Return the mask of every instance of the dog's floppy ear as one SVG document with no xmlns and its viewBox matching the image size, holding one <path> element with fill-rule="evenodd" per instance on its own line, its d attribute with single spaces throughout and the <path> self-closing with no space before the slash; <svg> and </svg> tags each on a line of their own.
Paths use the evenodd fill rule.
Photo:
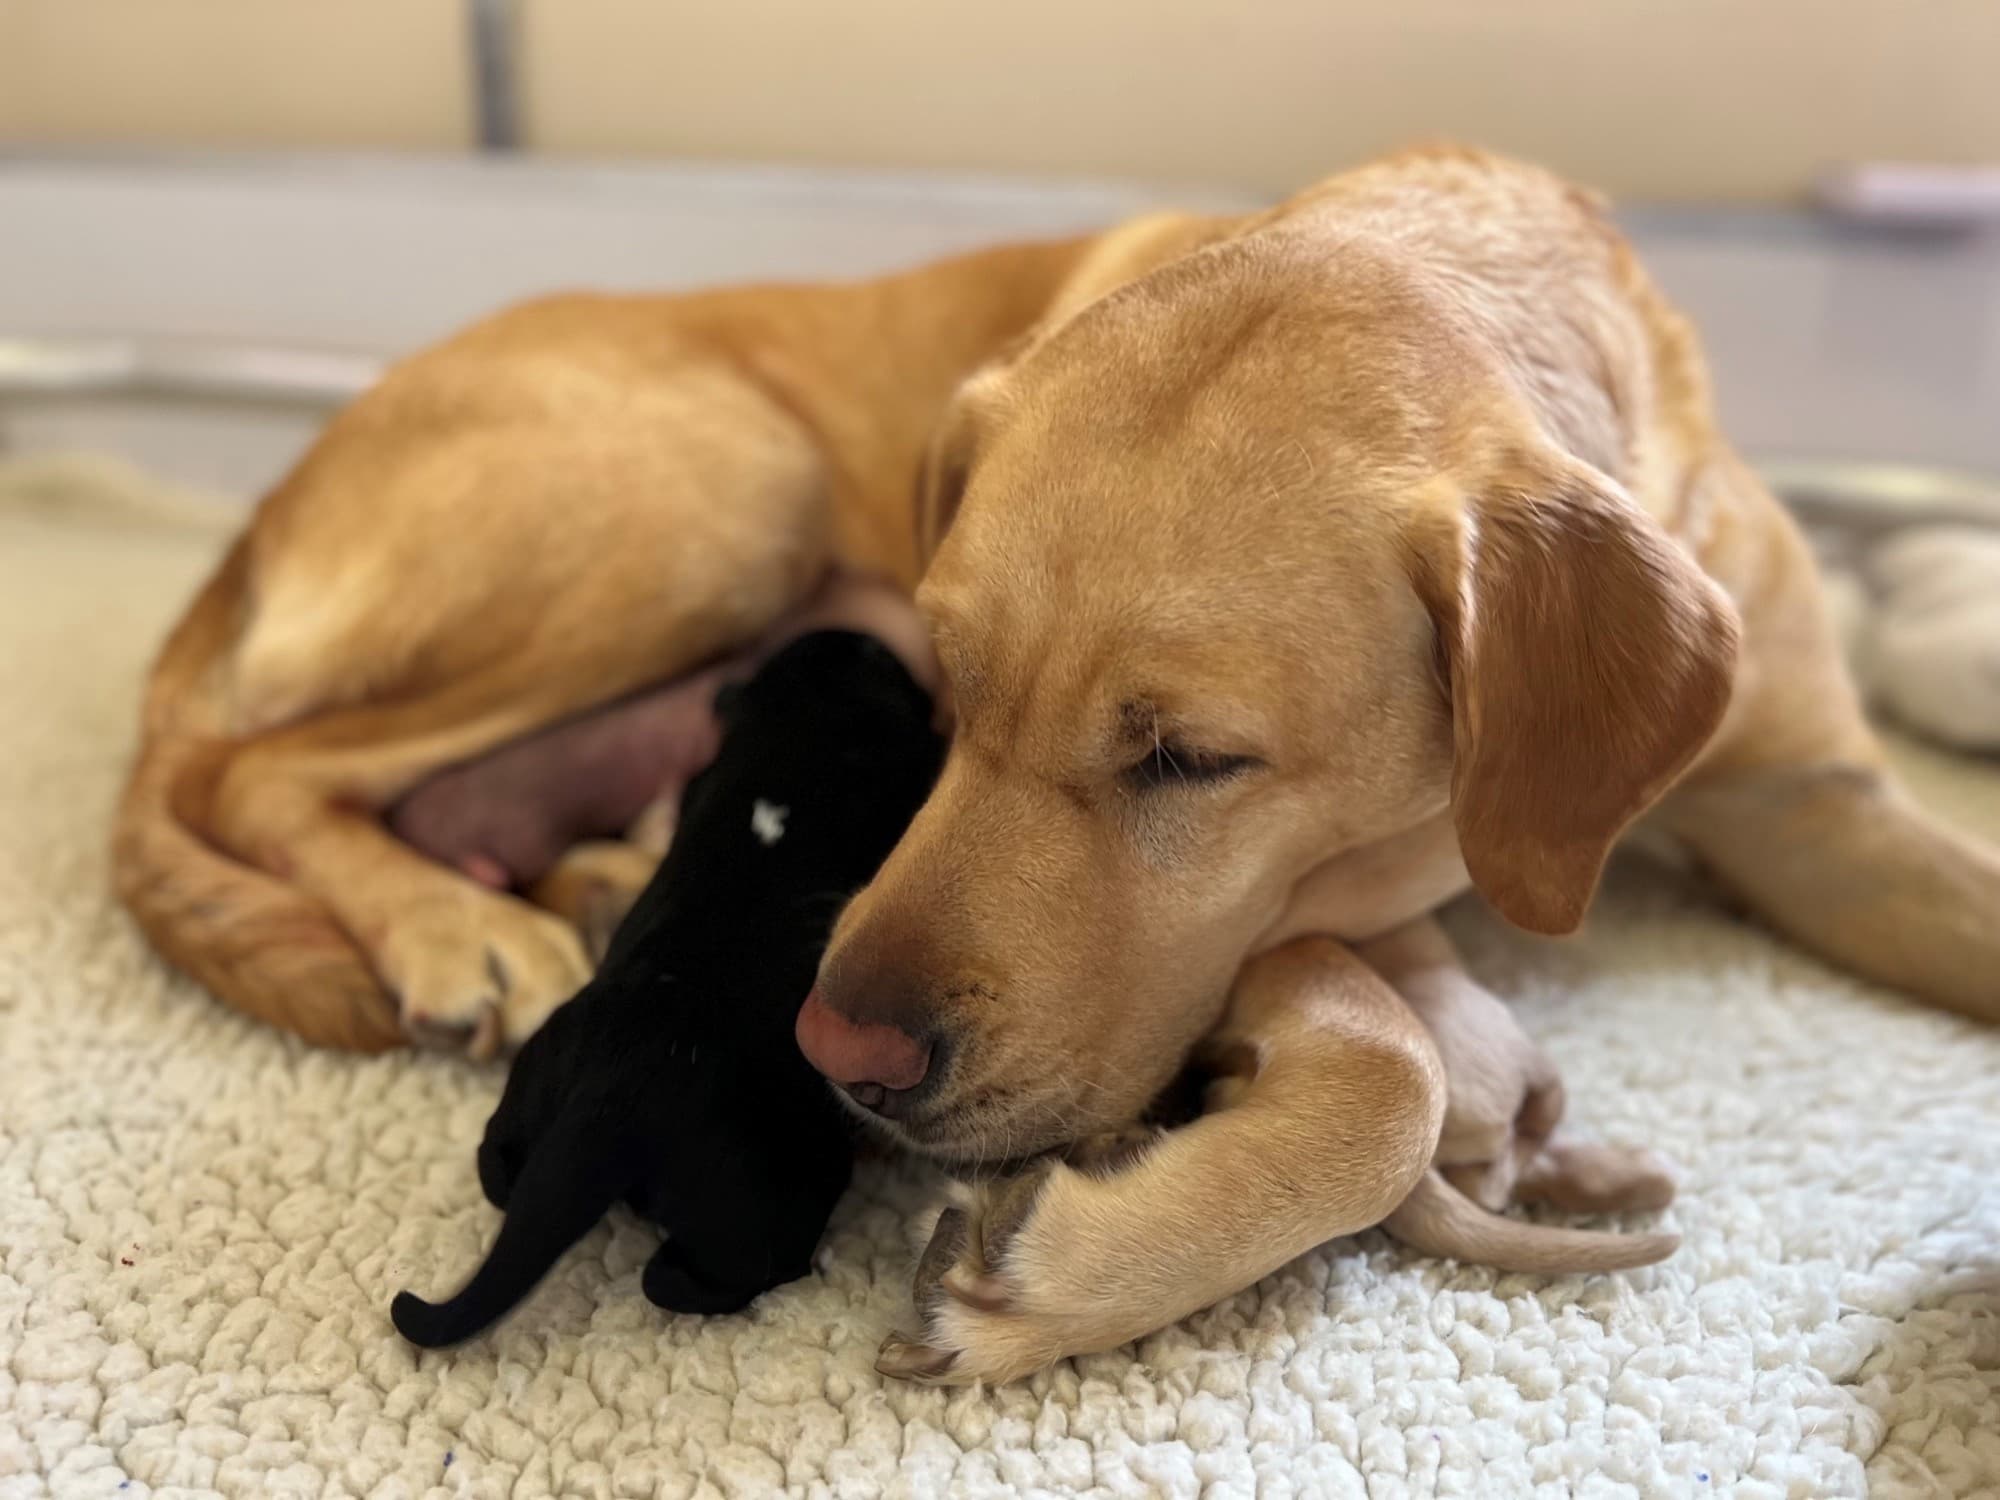
<svg viewBox="0 0 2000 1500">
<path fill-rule="evenodd" d="M 1729 703 L 1739 628 L 1732 604 L 1666 533 L 1605 475 L 1571 460 L 1550 456 L 1446 515 L 1426 516 L 1415 533 L 1417 587 L 1436 624 L 1453 721 L 1452 813 L 1464 859 L 1475 886 L 1506 918 L 1533 932 L 1563 934 L 1580 924 L 1613 841 L 1665 792 L 1712 735 Z"/>
</svg>

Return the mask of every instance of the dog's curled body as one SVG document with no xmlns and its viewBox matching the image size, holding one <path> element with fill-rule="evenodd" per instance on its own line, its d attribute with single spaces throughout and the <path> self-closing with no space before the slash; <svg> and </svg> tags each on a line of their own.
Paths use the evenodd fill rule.
<svg viewBox="0 0 2000 1500">
<path fill-rule="evenodd" d="M 560 301 L 515 310 L 406 363 L 337 422 L 257 518 L 175 630 L 154 672 L 114 850 L 119 894 L 161 953 L 234 1005 L 325 1045 L 518 1044 L 588 975 L 580 923 L 473 881 L 394 836 L 380 816 L 440 772 L 747 648 L 839 565 L 879 570 L 915 596 L 938 646 L 955 747 L 912 831 L 842 917 L 806 1012 L 829 1069 L 886 1087 L 916 1080 L 902 1035 L 930 1038 L 922 1105 L 891 1122 L 908 1143 L 947 1158 L 1054 1147 L 1125 1124 L 1229 1013 L 1260 960 L 1303 943 L 1371 943 L 1472 886 L 1516 924 L 1556 934 L 1581 920 L 1606 853 L 1636 819 L 1678 840 L 1763 920 L 1858 976 L 2000 1023 L 2000 855 L 1928 817 L 1898 784 L 1864 719 L 1798 528 L 1716 429 L 1698 344 L 1590 197 L 1539 170 L 1466 150 L 1423 150 L 1361 166 L 1243 221 L 1161 215 L 1067 244 L 1003 249 L 856 286 Z M 1105 1187 L 1061 1176 L 980 1244 L 980 1306 L 923 1334 L 952 1379 L 988 1378 L 1139 1333 L 1322 1240 L 1395 1211 L 1453 1118 L 1409 1003 L 1368 1008 L 1403 1039 L 1400 1066 L 1366 1070 L 1397 1149 L 1354 1143 L 1352 1004 L 1388 977 L 1318 946 L 1254 986 L 1286 1064 Z M 1320 1175 L 1250 1203 L 1241 1162 L 1311 1165 Z M 1171 1276 L 1117 1277 L 1166 1245 L 1181 1257 Z M 998 1281 L 1017 1339 L 991 1327 Z M 1564 1197 L 1600 1196 L 1590 1171 Z"/>
<path fill-rule="evenodd" d="M 489 1257 L 459 1296 L 436 1306 L 403 1292 L 391 1313 L 404 1336 L 429 1348 L 470 1337 L 512 1307 L 615 1201 L 623 1200 L 669 1235 L 644 1272 L 645 1295 L 671 1311 L 733 1312 L 770 1287 L 805 1274 L 825 1223 L 849 1177 L 854 1140 L 845 1115 L 792 1041 L 793 1022 L 840 902 L 872 874 L 927 792 L 942 754 L 929 696 L 890 650 L 859 632 L 818 631 L 785 647 L 727 701 L 718 756 L 689 786 L 673 848 L 613 938 L 602 970 L 523 1047 L 477 1155 L 481 1187 L 508 1216 Z"/>
</svg>

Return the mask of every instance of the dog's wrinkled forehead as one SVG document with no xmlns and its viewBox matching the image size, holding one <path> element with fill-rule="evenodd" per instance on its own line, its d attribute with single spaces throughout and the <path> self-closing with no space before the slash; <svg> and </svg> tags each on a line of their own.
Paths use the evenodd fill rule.
<svg viewBox="0 0 2000 1500">
<path fill-rule="evenodd" d="M 1026 422 L 994 435 L 917 596 L 960 705 L 980 687 L 1029 674 L 1075 687 L 1102 676 L 1106 694 L 1123 699 L 1159 697 L 1149 684 L 1235 683 L 1263 698 L 1280 690 L 1256 680 L 1268 672 L 1296 679 L 1381 607 L 1401 573 L 1397 522 L 1390 508 L 1338 507 L 1327 492 L 1342 482 L 1295 436 L 1223 446 L 1198 443 L 1198 462 L 1164 445 L 1065 466 L 1036 451 L 1036 428 Z M 1310 543 L 1295 522 L 1303 511 L 1314 512 Z"/>
<path fill-rule="evenodd" d="M 1168 579 L 1098 579 L 1097 584 L 1021 591 L 991 587 L 990 575 L 967 590 L 934 588 L 925 595 L 940 660 L 951 682 L 961 743 L 985 747 L 994 758 L 1078 771 L 1102 762 L 1132 760 L 1136 745 L 1164 738 L 1242 753 L 1259 753 L 1275 745 L 1282 733 L 1278 709 L 1299 682 L 1308 662 L 1278 613 L 1230 586 Z"/>
<path fill-rule="evenodd" d="M 1067 372 L 1037 368 L 1060 347 L 1040 353 L 977 418 L 964 491 L 918 595 L 959 707 L 961 725 L 1027 740 L 1041 722 L 1084 729 L 1126 701 L 1158 699 L 1160 683 L 1192 711 L 1188 736 L 1212 744 L 1259 736 L 1229 732 L 1241 705 L 1318 704 L 1323 724 L 1392 690 L 1425 655 L 1426 617 L 1408 581 L 1407 514 L 1434 479 L 1419 461 L 1384 462 L 1341 419 L 1318 422 L 1272 373 L 1283 368 L 1291 334 L 1273 334 L 1268 321 L 1245 327 L 1209 370 L 1165 375 L 1149 393 L 1107 395 L 1099 407 L 1151 413 L 1119 444 L 1098 441 L 1091 405 Z M 997 707 L 1007 723 L 985 722 Z"/>
</svg>

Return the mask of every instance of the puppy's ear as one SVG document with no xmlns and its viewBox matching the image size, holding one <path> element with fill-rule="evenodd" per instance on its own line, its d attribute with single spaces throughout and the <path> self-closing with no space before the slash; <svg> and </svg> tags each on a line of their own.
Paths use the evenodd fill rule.
<svg viewBox="0 0 2000 1500">
<path fill-rule="evenodd" d="M 1506 918 L 1531 931 L 1557 935 L 1575 929 L 1588 906 L 1610 847 L 1625 827 L 1664 793 L 1713 734 L 1730 699 L 1739 627 L 1732 604 L 1685 553 L 1608 477 L 1574 461 L 1552 457 L 1447 514 L 1425 516 L 1414 534 L 1417 588 L 1435 622 L 1452 711 L 1454 752 L 1451 805 L 1463 856 L 1476 887 Z"/>
</svg>

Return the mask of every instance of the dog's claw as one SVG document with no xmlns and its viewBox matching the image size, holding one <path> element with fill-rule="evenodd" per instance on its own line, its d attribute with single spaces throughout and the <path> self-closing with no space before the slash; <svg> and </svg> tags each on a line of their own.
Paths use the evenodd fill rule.
<svg viewBox="0 0 2000 1500">
<path fill-rule="evenodd" d="M 447 1019 L 416 1010 L 404 1009 L 402 1025 L 404 1032 L 412 1044 L 420 1048 L 463 1053 L 478 1044 L 486 1019 L 495 1015 L 494 1006 L 488 1005 L 480 1014 L 479 1019 L 470 1024 L 460 1019 Z"/>
<path fill-rule="evenodd" d="M 957 1351 L 940 1350 L 930 1345 L 906 1339 L 900 1335 L 890 1334 L 879 1348 L 875 1367 L 878 1373 L 889 1377 L 930 1383 L 941 1382 L 948 1375 L 958 1359 Z"/>
<path fill-rule="evenodd" d="M 1165 1136 L 1152 1125 L 1133 1125 L 1087 1137 L 1058 1152 L 1036 1159 L 1015 1175 L 979 1181 L 963 1204 L 942 1210 L 913 1273 L 912 1296 L 922 1332 L 915 1339 L 893 1334 L 881 1347 L 875 1368 L 885 1376 L 943 1385 L 963 1384 L 1010 1367 L 1004 1342 L 986 1348 L 987 1331 L 1011 1326 L 1025 1317 L 1021 1268 L 1009 1266 L 1014 1247 L 1033 1220 L 1056 1173 L 1069 1170 L 1095 1178 L 1112 1177 L 1139 1164 Z"/>
</svg>

